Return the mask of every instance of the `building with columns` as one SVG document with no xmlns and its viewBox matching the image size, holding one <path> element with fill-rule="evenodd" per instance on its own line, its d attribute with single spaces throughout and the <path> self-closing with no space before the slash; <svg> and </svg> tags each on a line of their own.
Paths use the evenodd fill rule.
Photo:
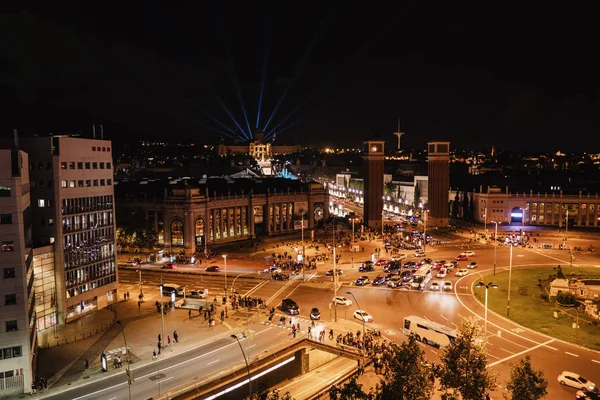
<svg viewBox="0 0 600 400">
<path fill-rule="evenodd" d="M 312 232 L 323 220 L 328 218 L 329 197 L 322 185 L 316 182 L 308 182 L 279 178 L 236 178 L 226 177 L 179 180 L 175 182 L 167 180 L 115 182 L 118 225 L 123 228 L 129 224 L 128 217 L 141 222 L 145 228 L 156 231 L 161 244 L 172 251 L 181 251 L 188 255 L 203 253 L 209 246 L 250 239 L 260 236 L 271 236 L 292 233 L 301 229 L 299 222 L 304 214 L 305 228 Z"/>
<path fill-rule="evenodd" d="M 549 193 L 510 193 L 507 187 L 504 191 L 495 187 L 488 187 L 484 192 L 481 187 L 479 192 L 468 193 L 473 196 L 474 212 L 475 219 L 482 223 L 494 221 L 501 223 L 510 223 L 521 225 L 555 226 L 562 228 L 568 222 L 569 227 L 599 227 L 600 209 L 600 197 L 596 194 L 583 193 L 573 194 L 565 194 L 561 191 Z M 450 191 L 450 199 L 455 199 L 456 191 Z"/>
</svg>

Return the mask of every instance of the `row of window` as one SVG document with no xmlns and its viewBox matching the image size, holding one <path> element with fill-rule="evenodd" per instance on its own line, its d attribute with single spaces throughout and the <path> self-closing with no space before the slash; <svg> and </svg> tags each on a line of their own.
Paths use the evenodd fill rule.
<svg viewBox="0 0 600 400">
<path fill-rule="evenodd" d="M 22 369 L 12 370 L 0 372 L 0 379 L 9 378 L 16 376 L 22 376 L 23 374 L 23 369 L 21 368 Z"/>
<path fill-rule="evenodd" d="M 52 200 L 48 199 L 49 200 L 43 199 L 38 199 L 38 204 L 37 204 L 39 208 L 50 207 L 52 207 Z"/>
<path fill-rule="evenodd" d="M 83 187 L 112 186 L 112 179 L 95 179 L 93 180 L 76 180 L 78 181 L 72 180 L 69 181 L 65 180 L 61 181 L 61 188 L 68 188 Z"/>
<path fill-rule="evenodd" d="M 103 227 L 113 226 L 113 214 L 110 210 L 101 212 L 79 215 L 63 216 L 63 232 L 67 232 L 91 229 L 95 229 Z"/>
<path fill-rule="evenodd" d="M 20 357 L 23 355 L 22 350 L 22 346 L 16 346 L 12 347 L 4 348 L 0 349 L 0 360 L 13 358 Z"/>
<path fill-rule="evenodd" d="M 95 281 L 84 284 L 75 288 L 68 289 L 66 290 L 67 298 L 70 298 L 86 292 L 112 283 L 116 282 L 116 274 Z"/>
<path fill-rule="evenodd" d="M 107 261 L 93 265 L 71 270 L 65 272 L 65 282 L 67 289 L 76 286 L 108 276 L 116 274 L 115 268 L 115 264 L 114 260 Z"/>
<path fill-rule="evenodd" d="M 61 162 L 61 169 L 111 169 L 111 162 L 76 162 Z"/>
<path fill-rule="evenodd" d="M 78 214 L 97 211 L 109 210 L 113 209 L 113 195 L 104 195 L 102 196 L 97 196 L 63 199 L 62 202 L 62 215 L 73 214 Z"/>
</svg>

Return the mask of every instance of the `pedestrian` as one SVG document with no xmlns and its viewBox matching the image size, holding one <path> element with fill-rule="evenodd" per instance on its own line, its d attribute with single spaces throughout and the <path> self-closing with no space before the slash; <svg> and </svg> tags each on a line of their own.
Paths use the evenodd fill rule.
<svg viewBox="0 0 600 400">
<path fill-rule="evenodd" d="M 123 296 L 124 296 L 124 300 L 127 300 L 126 293 L 124 293 Z"/>
<path fill-rule="evenodd" d="M 169 334 L 168 337 L 168 341 L 167 339 L 168 343 L 168 346 L 172 345 L 171 344 L 171 339 Z"/>
<path fill-rule="evenodd" d="M 138 311 L 140 311 L 141 307 L 141 303 L 139 300 L 137 304 L 138 304 Z"/>
<path fill-rule="evenodd" d="M 40 378 L 42 379 L 42 385 L 44 390 L 47 389 L 47 379 L 44 377 Z"/>
<path fill-rule="evenodd" d="M 160 344 L 161 340 L 161 334 L 158 334 L 158 341 Z"/>
<path fill-rule="evenodd" d="M 129 292 L 125 292 L 127 293 L 127 299 L 130 299 L 130 293 Z"/>
<path fill-rule="evenodd" d="M 36 392 L 37 386 L 35 382 L 32 382 L 31 389 L 32 387 L 32 392 L 30 393 L 35 394 L 36 394 Z"/>
<path fill-rule="evenodd" d="M 84 363 L 85 370 L 88 370 L 89 368 L 89 362 L 87 358 L 86 360 L 85 358 Z"/>
<path fill-rule="evenodd" d="M 152 360 L 156 360 L 157 358 L 156 350 L 153 350 Z"/>
<path fill-rule="evenodd" d="M 176 331 L 173 332 L 174 341 L 178 343 L 178 335 Z"/>
<path fill-rule="evenodd" d="M 188 312 L 188 318 L 191 319 L 192 318 L 191 313 L 192 315 L 191 308 Z"/>
</svg>

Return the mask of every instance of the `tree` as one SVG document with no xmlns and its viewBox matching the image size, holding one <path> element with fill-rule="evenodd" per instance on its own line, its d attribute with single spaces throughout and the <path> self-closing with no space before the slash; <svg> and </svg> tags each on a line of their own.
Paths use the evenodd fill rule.
<svg viewBox="0 0 600 400">
<path fill-rule="evenodd" d="M 414 207 L 416 208 L 418 207 L 421 200 L 421 192 L 420 187 L 418 181 L 415 185 L 414 190 Z"/>
<path fill-rule="evenodd" d="M 396 186 L 391 182 L 389 182 L 384 185 L 384 194 L 387 196 L 391 196 L 395 197 L 396 191 Z"/>
<path fill-rule="evenodd" d="M 455 220 L 456 220 L 458 216 L 459 202 L 459 192 L 457 189 L 456 194 L 454 200 L 452 203 L 452 219 Z"/>
<path fill-rule="evenodd" d="M 528 355 L 512 367 L 510 379 L 507 384 L 507 389 L 509 393 L 509 399 L 514 400 L 520 400 L 524 399 L 529 400 L 538 400 L 546 396 L 548 383 L 545 378 L 542 370 L 534 370 L 531 363 L 531 357 Z"/>
<path fill-rule="evenodd" d="M 289 392 L 282 395 L 280 394 L 279 390 L 274 390 L 271 392 L 267 389 L 263 389 L 252 393 L 251 397 L 247 397 L 244 399 L 249 400 L 293 400 Z"/>
<path fill-rule="evenodd" d="M 357 379 L 354 375 L 349 382 L 339 387 L 333 386 L 330 388 L 329 393 L 330 399 L 335 400 L 353 400 L 368 399 L 368 394 L 363 391 L 362 388 L 363 385 L 357 383 Z"/>
<path fill-rule="evenodd" d="M 132 243 L 132 235 L 124 229 L 122 228 L 118 228 L 116 233 L 116 241 L 117 245 L 123 248 L 129 247 Z"/>
<path fill-rule="evenodd" d="M 564 273 L 563 273 L 561 265 L 559 265 L 555 268 L 557 272 L 557 274 L 556 275 L 558 279 L 565 279 Z"/>
<path fill-rule="evenodd" d="M 495 379 L 487 368 L 487 364 L 484 334 L 482 328 L 475 319 L 470 318 L 465 320 L 460 328 L 454 344 L 445 348 L 442 352 L 441 359 L 443 366 L 441 373 L 441 380 L 442 386 L 447 392 L 451 389 L 456 389 L 461 395 L 463 400 L 482 400 L 494 384 Z"/>
<path fill-rule="evenodd" d="M 463 202 L 462 211 L 462 216 L 464 220 L 468 220 L 469 214 L 469 201 L 468 196 L 466 190 L 463 192 L 463 196 L 462 198 Z"/>
<path fill-rule="evenodd" d="M 475 210 L 474 203 L 474 199 L 473 194 L 471 194 L 469 204 L 469 212 L 468 217 L 469 221 L 473 221 L 475 216 L 474 214 Z"/>
<path fill-rule="evenodd" d="M 381 381 L 381 399 L 390 400 L 425 400 L 431 398 L 433 388 L 432 375 L 432 371 L 425 365 L 424 352 L 419 346 L 414 335 L 410 335 L 408 341 L 399 346 L 393 346 L 388 354 L 387 353 L 383 361 L 383 373 L 384 377 Z"/>
</svg>

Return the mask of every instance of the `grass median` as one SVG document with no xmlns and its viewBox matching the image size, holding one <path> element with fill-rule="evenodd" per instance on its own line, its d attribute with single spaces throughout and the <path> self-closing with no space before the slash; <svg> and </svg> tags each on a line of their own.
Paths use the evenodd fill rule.
<svg viewBox="0 0 600 400">
<path fill-rule="evenodd" d="M 579 314 L 580 320 L 578 329 L 573 329 L 572 324 L 576 321 L 577 313 L 574 308 L 559 307 L 558 318 L 554 318 L 554 313 L 557 309 L 555 304 L 542 299 L 539 283 L 547 287 L 550 276 L 556 273 L 552 267 L 540 267 L 523 269 L 513 268 L 509 318 L 519 324 L 534 330 L 556 338 L 578 344 L 596 350 L 600 350 L 600 327 L 589 322 L 592 319 L 580 310 Z M 505 271 L 497 274 L 484 276 L 484 282 L 491 282 L 498 285 L 498 289 L 489 289 L 488 296 L 488 308 L 493 311 L 503 316 L 507 317 L 508 282 L 509 272 Z M 566 278 L 570 279 L 581 278 L 600 278 L 600 270 L 593 268 L 576 268 L 562 267 L 563 272 Z M 473 288 L 475 295 L 483 304 L 485 293 L 485 288 Z"/>
</svg>

